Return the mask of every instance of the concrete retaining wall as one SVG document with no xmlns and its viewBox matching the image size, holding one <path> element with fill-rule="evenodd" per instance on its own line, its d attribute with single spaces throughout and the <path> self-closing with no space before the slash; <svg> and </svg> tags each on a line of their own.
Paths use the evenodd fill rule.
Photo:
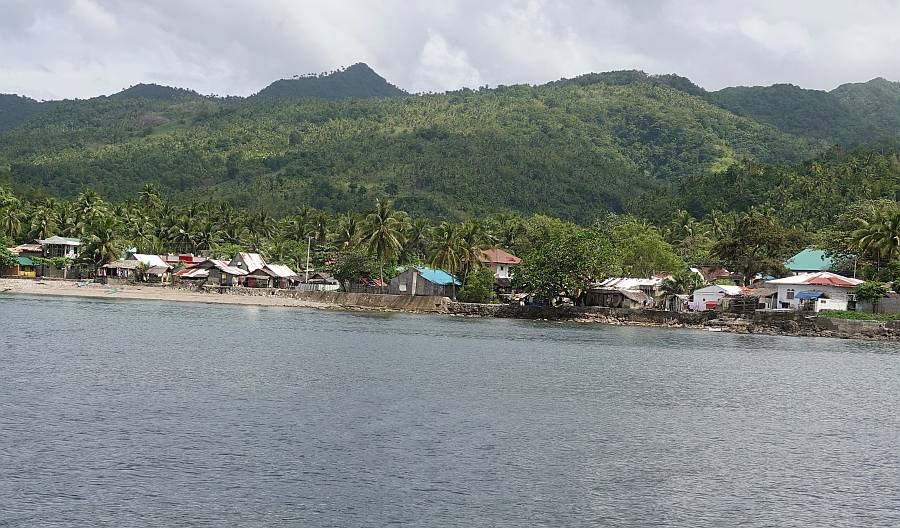
<svg viewBox="0 0 900 528">
<path fill-rule="evenodd" d="M 481 304 L 450 302 L 448 306 L 449 313 L 457 315 L 489 317 L 559 320 L 588 320 L 601 322 L 606 321 L 611 322 L 674 325 L 699 325 L 717 317 L 715 312 L 674 312 L 658 310 L 594 307 L 562 306 L 557 307 L 541 306 L 523 306 L 500 304 Z"/>
<path fill-rule="evenodd" d="M 386 310 L 431 313 L 448 313 L 449 299 L 445 297 L 393 295 L 358 293 L 351 293 L 331 291 L 309 291 L 278 289 L 264 289 L 237 287 L 221 288 L 220 293 L 231 295 L 256 296 L 274 296 L 297 299 L 316 303 L 331 304 L 342 307 L 375 310 Z"/>
</svg>

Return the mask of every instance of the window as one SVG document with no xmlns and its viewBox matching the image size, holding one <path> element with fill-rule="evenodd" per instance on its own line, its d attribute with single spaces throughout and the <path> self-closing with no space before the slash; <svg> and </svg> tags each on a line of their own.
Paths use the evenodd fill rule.
<svg viewBox="0 0 900 528">
<path fill-rule="evenodd" d="M 793 289 L 788 289 L 786 294 L 786 298 L 790 300 L 795 298 L 795 290 Z"/>
</svg>

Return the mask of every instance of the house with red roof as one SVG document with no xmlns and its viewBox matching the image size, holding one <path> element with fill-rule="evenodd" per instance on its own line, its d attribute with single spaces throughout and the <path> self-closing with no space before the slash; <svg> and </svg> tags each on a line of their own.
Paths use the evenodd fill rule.
<svg viewBox="0 0 900 528">
<path fill-rule="evenodd" d="M 855 288 L 864 281 L 858 279 L 845 277 L 831 272 L 822 271 L 813 273 L 806 273 L 794 276 L 766 281 L 767 285 L 777 289 L 777 308 L 804 310 L 817 312 L 823 310 L 846 310 L 855 304 Z"/>
<path fill-rule="evenodd" d="M 495 278 L 495 289 L 500 292 L 505 292 L 507 293 L 511 291 L 511 279 L 513 272 L 512 267 L 520 263 L 521 259 L 514 255 L 500 248 L 494 247 L 481 250 L 479 258 L 482 265 L 489 267 L 494 274 Z"/>
</svg>

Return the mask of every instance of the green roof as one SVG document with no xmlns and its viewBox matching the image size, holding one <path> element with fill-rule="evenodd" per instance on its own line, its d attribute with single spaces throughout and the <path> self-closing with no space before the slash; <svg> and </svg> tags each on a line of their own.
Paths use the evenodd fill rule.
<svg viewBox="0 0 900 528">
<path fill-rule="evenodd" d="M 17 257 L 19 267 L 20 266 L 33 266 L 34 262 L 29 258 L 27 257 L 23 257 L 19 256 L 21 257 Z"/>
<path fill-rule="evenodd" d="M 826 271 L 830 270 L 833 264 L 832 259 L 827 256 L 824 250 L 812 249 L 805 249 L 783 263 L 785 267 L 792 271 Z"/>
</svg>

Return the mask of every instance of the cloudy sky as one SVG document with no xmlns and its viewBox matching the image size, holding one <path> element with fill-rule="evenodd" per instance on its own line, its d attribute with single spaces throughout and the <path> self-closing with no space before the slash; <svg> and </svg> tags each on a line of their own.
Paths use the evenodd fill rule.
<svg viewBox="0 0 900 528">
<path fill-rule="evenodd" d="M 755 85 L 788 82 L 811 88 L 830 89 L 844 82 L 864 81 L 877 76 L 900 80 L 900 0 L 833 1 L 819 0 L 700 1 L 692 0 L 333 0 L 329 2 L 301 0 L 0 0 L 0 93 L 17 93 L 43 99 L 109 94 L 141 81 L 192 88 L 202 93 L 248 95 L 276 79 L 365 62 L 399 87 L 416 92 L 525 82 L 538 83 L 593 71 L 639 68 L 651 73 L 679 73 L 710 90 L 731 85 Z"/>
</svg>

